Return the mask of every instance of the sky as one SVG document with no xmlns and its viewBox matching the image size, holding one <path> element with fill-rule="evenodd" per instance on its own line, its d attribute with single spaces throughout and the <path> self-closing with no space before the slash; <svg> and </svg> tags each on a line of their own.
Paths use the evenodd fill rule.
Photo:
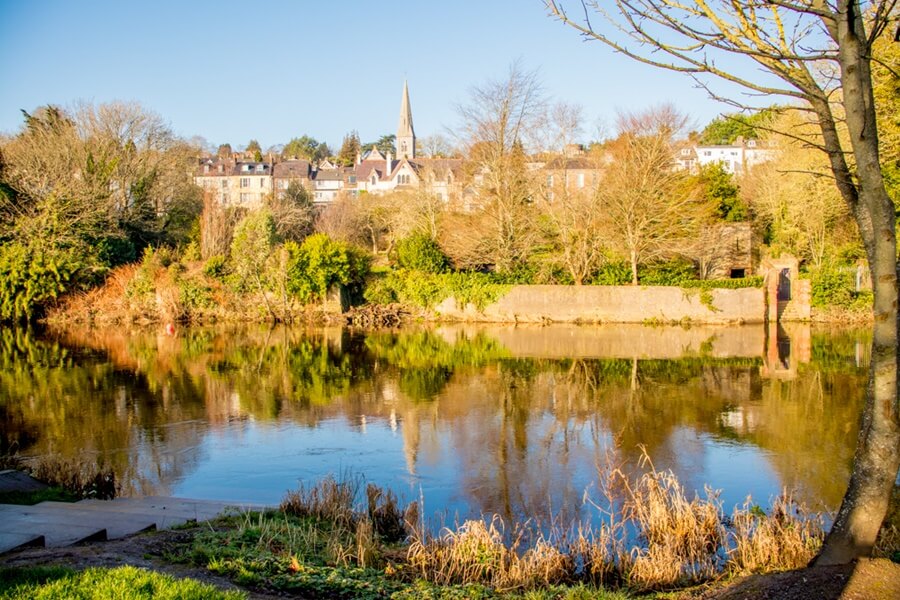
<svg viewBox="0 0 900 600">
<path fill-rule="evenodd" d="M 512 62 L 519 60 L 524 68 L 537 71 L 548 98 L 582 105 L 585 118 L 583 142 L 611 133 L 617 110 L 639 110 L 670 101 L 691 117 L 697 129 L 729 108 L 712 100 L 686 76 L 641 65 L 594 42 L 586 42 L 573 30 L 548 17 L 541 0 L 389 0 L 230 2 L 120 1 L 0 0 L 0 132 L 15 133 L 22 125 L 21 109 L 29 111 L 46 104 L 69 106 L 76 102 L 135 101 L 162 116 L 181 137 L 201 136 L 212 146 L 228 142 L 236 148 L 255 138 L 265 148 L 305 134 L 338 148 L 345 133 L 355 129 L 364 143 L 396 131 L 403 81 L 408 81 L 416 135 L 420 138 L 433 134 L 450 135 L 459 121 L 457 106 L 466 103 L 471 87 L 505 77 Z"/>
</svg>

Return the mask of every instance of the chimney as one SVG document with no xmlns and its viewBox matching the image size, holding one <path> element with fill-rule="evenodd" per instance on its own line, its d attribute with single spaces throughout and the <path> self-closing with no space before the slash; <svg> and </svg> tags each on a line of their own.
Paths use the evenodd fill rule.
<svg viewBox="0 0 900 600">
<path fill-rule="evenodd" d="M 361 164 L 361 153 L 358 151 L 356 155 L 356 164 L 357 166 Z"/>
</svg>

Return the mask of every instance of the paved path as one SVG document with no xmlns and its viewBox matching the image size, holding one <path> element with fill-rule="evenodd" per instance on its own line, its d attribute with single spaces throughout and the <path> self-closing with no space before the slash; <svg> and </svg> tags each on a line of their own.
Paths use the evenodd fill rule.
<svg viewBox="0 0 900 600">
<path fill-rule="evenodd" d="M 47 501 L 31 506 L 0 504 L 0 554 L 19 548 L 30 546 L 61 547 L 87 541 L 115 539 L 139 532 L 157 529 L 166 529 L 191 521 L 205 521 L 224 513 L 271 508 L 263 505 L 166 497 L 150 496 L 137 498 L 122 498 L 109 501 L 85 500 L 73 503 Z"/>
</svg>

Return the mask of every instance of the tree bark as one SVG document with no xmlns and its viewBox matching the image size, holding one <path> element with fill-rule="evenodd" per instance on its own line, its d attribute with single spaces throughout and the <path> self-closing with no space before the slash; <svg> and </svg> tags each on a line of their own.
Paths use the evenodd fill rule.
<svg viewBox="0 0 900 600">
<path fill-rule="evenodd" d="M 900 464 L 900 420 L 898 416 L 898 289 L 897 254 L 894 206 L 886 191 L 880 167 L 875 111 L 870 72 L 869 51 L 862 17 L 854 0 L 844 0 L 836 16 L 844 107 L 856 165 L 857 186 L 854 194 L 844 194 L 857 220 L 867 253 L 874 291 L 874 329 L 866 401 L 851 478 L 839 512 L 818 556 L 812 562 L 817 565 L 844 564 L 858 557 L 870 555 L 886 513 Z M 834 172 L 839 184 L 849 181 L 849 171 Z"/>
</svg>

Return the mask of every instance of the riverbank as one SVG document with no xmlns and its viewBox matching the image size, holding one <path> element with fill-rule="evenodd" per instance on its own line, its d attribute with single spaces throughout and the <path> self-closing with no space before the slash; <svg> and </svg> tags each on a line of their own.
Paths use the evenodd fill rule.
<svg viewBox="0 0 900 600">
<path fill-rule="evenodd" d="M 0 557 L 0 599 L 36 597 L 42 585 L 57 585 L 68 578 L 74 581 L 66 589 L 73 590 L 83 569 L 93 569 L 93 579 L 151 580 L 140 571 L 166 575 L 165 587 L 180 590 L 169 578 L 188 581 L 183 589 L 196 589 L 196 582 L 207 586 L 204 598 L 215 588 L 232 594 L 227 597 L 266 600 L 277 597 L 378 599 L 447 598 L 494 598 L 507 600 L 600 599 L 736 600 L 745 598 L 889 600 L 900 595 L 900 565 L 883 558 L 864 560 L 849 565 L 782 570 L 784 565 L 759 566 L 753 575 L 728 570 L 710 578 L 664 583 L 665 570 L 654 570 L 656 580 L 620 578 L 607 569 L 592 570 L 598 563 L 585 562 L 588 573 L 563 577 L 567 564 L 554 550 L 558 546 L 539 541 L 513 555 L 501 552 L 511 544 L 489 534 L 498 522 L 489 519 L 485 529 L 468 522 L 429 540 L 407 527 L 416 516 L 399 509 L 389 495 L 369 487 L 367 512 L 346 512 L 347 488 L 333 482 L 288 495 L 279 511 L 222 517 L 209 524 L 183 526 L 177 530 L 143 533 L 116 541 L 90 543 L 68 548 L 29 548 Z M 31 594 L 11 586 L 22 581 L 35 581 Z M 758 528 L 765 529 L 772 516 L 755 516 Z M 133 598 L 151 598 L 136 591 Z M 122 572 L 123 565 L 140 570 Z M 408 543 L 397 538 L 409 534 Z"/>
<path fill-rule="evenodd" d="M 56 325 L 78 324 L 103 325 L 201 324 L 247 322 L 278 322 L 316 324 L 350 324 L 369 327 L 393 326 L 412 321 L 506 323 L 622 323 L 703 325 L 764 323 L 769 312 L 765 293 L 757 280 L 696 281 L 677 286 L 553 285 L 509 285 L 495 282 L 486 274 L 415 274 L 396 272 L 374 277 L 365 287 L 353 290 L 334 287 L 319 301 L 309 304 L 269 281 L 266 286 L 240 285 L 221 270 L 200 262 L 173 262 L 165 266 L 155 258 L 117 268 L 110 274 L 103 285 L 86 292 L 70 294 L 48 310 L 45 320 Z M 861 308 L 826 307 L 813 309 L 811 321 L 826 323 L 871 323 L 871 313 Z"/>
</svg>

